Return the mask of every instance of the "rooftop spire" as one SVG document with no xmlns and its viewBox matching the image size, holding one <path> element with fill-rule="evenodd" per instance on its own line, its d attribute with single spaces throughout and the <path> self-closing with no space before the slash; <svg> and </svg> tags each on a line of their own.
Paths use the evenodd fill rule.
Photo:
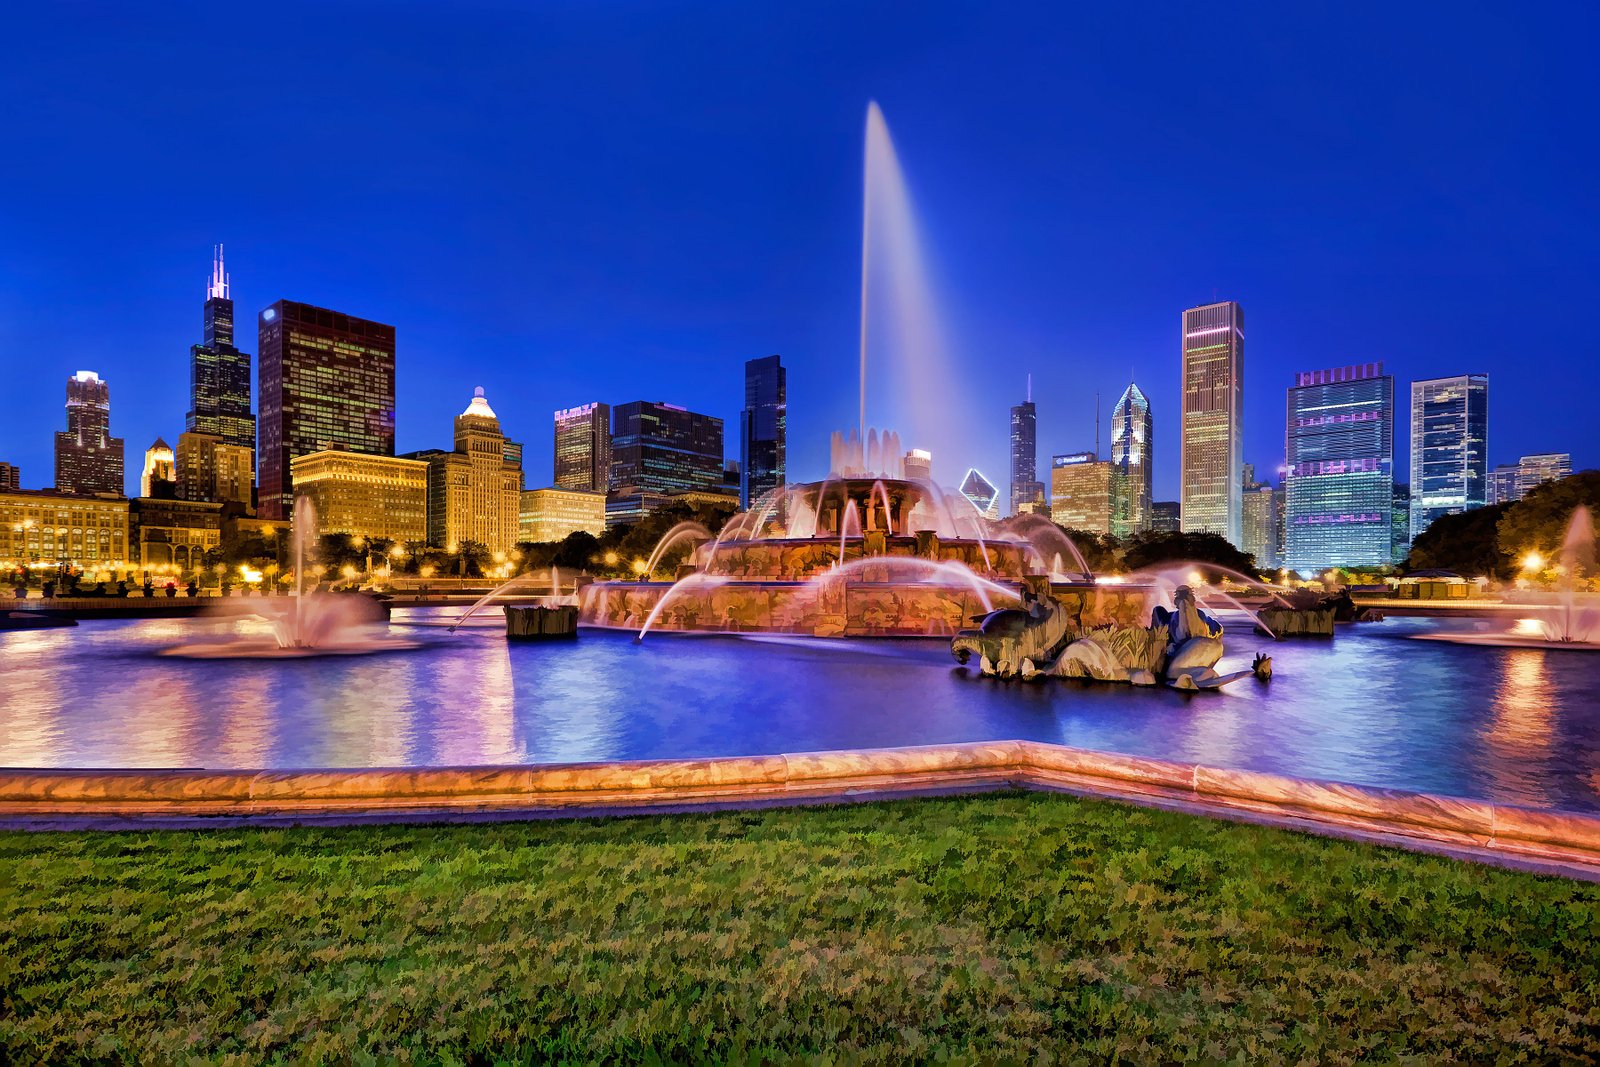
<svg viewBox="0 0 1600 1067">
<path fill-rule="evenodd" d="M 223 246 L 217 243 L 214 248 L 212 273 L 208 283 L 207 292 L 207 299 L 213 299 L 218 298 L 229 299 L 229 286 L 228 277 L 224 269 Z"/>
<path fill-rule="evenodd" d="M 1030 403 L 1032 402 L 1031 376 L 1031 371 L 1027 376 L 1027 382 L 1026 401 Z"/>
</svg>

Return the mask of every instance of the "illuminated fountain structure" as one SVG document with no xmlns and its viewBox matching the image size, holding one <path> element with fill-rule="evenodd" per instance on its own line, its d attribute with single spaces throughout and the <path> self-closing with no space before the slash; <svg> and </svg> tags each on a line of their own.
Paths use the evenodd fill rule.
<svg viewBox="0 0 1600 1067">
<path fill-rule="evenodd" d="M 1529 606 L 1531 614 L 1506 632 L 1440 633 L 1416 635 L 1421 638 L 1455 643 L 1507 647 L 1600 651 L 1600 594 L 1579 591 L 1581 586 L 1598 575 L 1595 534 L 1592 515 L 1588 507 L 1580 505 L 1572 515 L 1555 561 L 1558 578 L 1558 589 Z"/>
<path fill-rule="evenodd" d="M 717 537 L 686 523 L 668 532 L 656 548 L 646 580 L 595 582 L 580 591 L 580 619 L 586 624 L 645 632 L 670 631 L 788 633 L 821 636 L 954 636 L 977 616 L 1020 602 L 1023 586 L 1050 587 L 1067 603 L 1076 626 L 1131 620 L 1145 613 L 1147 588 L 1094 585 L 1070 539 L 1051 523 L 1033 515 L 995 524 L 983 518 L 966 499 L 931 482 L 889 478 L 834 476 L 820 482 L 788 486 L 769 492 L 729 522 Z M 654 572 L 673 547 L 688 544 L 690 550 L 671 581 L 654 581 Z M 1073 578 L 1061 570 L 1063 560 L 1076 560 Z"/>
<path fill-rule="evenodd" d="M 296 498 L 293 527 L 295 589 L 292 596 L 227 600 L 207 614 L 215 616 L 258 616 L 270 625 L 269 634 L 236 634 L 221 640 L 200 640 L 162 650 L 161 655 L 195 659 L 267 658 L 299 658 L 333 655 L 358 655 L 420 647 L 420 643 L 386 634 L 382 608 L 361 594 L 336 594 L 305 590 L 307 550 L 314 538 L 315 510 L 308 497 Z"/>
</svg>

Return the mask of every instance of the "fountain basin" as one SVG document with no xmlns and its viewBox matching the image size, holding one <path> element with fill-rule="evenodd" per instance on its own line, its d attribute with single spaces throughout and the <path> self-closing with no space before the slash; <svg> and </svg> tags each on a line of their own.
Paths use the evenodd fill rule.
<svg viewBox="0 0 1600 1067">
<path fill-rule="evenodd" d="M 654 582 L 596 582 L 582 589 L 579 619 L 586 625 L 637 631 L 655 616 L 650 629 L 671 632 L 800 634 L 821 637 L 951 637 L 994 608 L 1015 606 L 1021 599 L 1020 584 L 987 582 L 978 587 L 949 582 L 879 581 L 719 581 L 710 575 L 701 586 L 667 597 L 680 583 Z M 1050 590 L 1082 628 L 1112 624 L 1129 625 L 1147 616 L 1151 590 L 1141 586 L 1102 586 L 1074 583 L 1051 583 Z"/>
</svg>

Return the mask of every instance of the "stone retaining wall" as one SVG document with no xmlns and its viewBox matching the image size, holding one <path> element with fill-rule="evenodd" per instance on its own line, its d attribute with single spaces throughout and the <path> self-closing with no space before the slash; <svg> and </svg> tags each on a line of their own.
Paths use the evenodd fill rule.
<svg viewBox="0 0 1600 1067">
<path fill-rule="evenodd" d="M 1302 821 L 1311 829 L 1350 830 L 1600 869 L 1600 818 L 1570 812 L 1533 810 L 1486 802 L 1224 769 L 1025 741 L 997 742 L 745 757 L 529 766 L 279 771 L 131 770 L 105 771 L 0 770 L 0 821 L 57 818 L 125 820 L 129 817 L 352 815 L 570 810 L 574 814 L 607 809 L 832 798 L 912 792 L 977 790 L 1004 787 L 1065 789 L 1135 801 L 1169 801 L 1220 814 L 1231 812 Z"/>
</svg>

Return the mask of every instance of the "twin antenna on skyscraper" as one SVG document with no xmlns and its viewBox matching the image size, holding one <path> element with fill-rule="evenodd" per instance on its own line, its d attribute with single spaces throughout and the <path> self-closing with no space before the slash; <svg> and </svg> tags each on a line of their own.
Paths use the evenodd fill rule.
<svg viewBox="0 0 1600 1067">
<path fill-rule="evenodd" d="M 218 298 L 229 299 L 229 284 L 228 277 L 224 269 L 223 250 L 223 244 L 214 245 L 213 268 L 207 287 L 207 299 Z"/>
</svg>

